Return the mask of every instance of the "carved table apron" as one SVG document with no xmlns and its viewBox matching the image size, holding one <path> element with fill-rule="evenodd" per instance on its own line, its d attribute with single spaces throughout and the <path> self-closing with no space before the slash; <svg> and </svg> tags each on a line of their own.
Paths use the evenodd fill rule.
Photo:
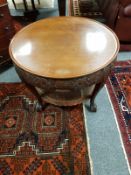
<svg viewBox="0 0 131 175">
<path fill-rule="evenodd" d="M 36 96 L 39 101 L 39 104 L 43 103 L 41 98 L 43 97 L 45 102 L 60 106 L 70 106 L 75 105 L 81 103 L 86 99 L 90 99 L 90 110 L 95 112 L 96 110 L 96 105 L 94 102 L 96 96 L 99 91 L 103 86 L 105 81 L 107 78 L 113 67 L 113 63 L 111 63 L 111 64 L 104 68 L 92 74 L 85 76 L 75 78 L 67 79 L 60 79 L 46 78 L 35 75 L 25 71 L 20 68 L 16 66 L 16 70 L 18 74 L 25 83 L 29 86 L 31 85 L 30 89 Z"/>
<path fill-rule="evenodd" d="M 10 54 L 16 68 L 17 73 L 30 89 L 36 96 L 38 100 L 38 104 L 37 109 L 39 109 L 46 104 L 43 102 L 49 103 L 60 106 L 70 106 L 78 104 L 83 102 L 83 100 L 90 99 L 90 111 L 96 111 L 96 106 L 94 102 L 96 96 L 100 89 L 103 87 L 104 83 L 111 71 L 119 49 L 119 43 L 117 38 L 113 32 L 108 28 L 101 24 L 89 19 L 73 17 L 57 17 L 51 19 L 41 20 L 32 24 L 28 26 L 17 34 L 12 41 L 9 48 Z M 99 43 L 97 41 L 92 44 L 95 39 L 100 39 Z M 67 57 L 65 56 L 67 51 Z M 96 30 L 98 26 L 98 31 Z M 76 42 L 76 47 L 74 46 Z M 32 68 L 32 63 L 34 64 Z M 42 29 L 42 25 L 43 27 L 43 32 Z M 96 38 L 93 37 L 96 35 Z M 28 38 L 26 41 L 26 37 Z"/>
</svg>

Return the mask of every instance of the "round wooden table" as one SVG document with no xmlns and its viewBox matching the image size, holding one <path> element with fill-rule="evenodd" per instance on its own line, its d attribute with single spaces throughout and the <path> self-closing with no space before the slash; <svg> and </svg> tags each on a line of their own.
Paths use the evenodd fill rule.
<svg viewBox="0 0 131 175">
<path fill-rule="evenodd" d="M 38 99 L 39 104 L 37 107 L 43 106 L 43 101 L 49 103 L 60 106 L 71 106 L 80 103 L 84 100 L 90 98 L 90 111 L 96 111 L 96 106 L 94 102 L 96 96 L 99 91 L 104 84 L 104 83 L 112 69 L 119 49 L 119 43 L 118 39 L 112 30 L 100 23 L 90 19 L 79 17 L 54 17 L 49 19 L 40 20 L 27 26 L 15 35 L 10 44 L 9 49 L 10 55 L 18 73 L 22 80 L 23 80 Z"/>
</svg>

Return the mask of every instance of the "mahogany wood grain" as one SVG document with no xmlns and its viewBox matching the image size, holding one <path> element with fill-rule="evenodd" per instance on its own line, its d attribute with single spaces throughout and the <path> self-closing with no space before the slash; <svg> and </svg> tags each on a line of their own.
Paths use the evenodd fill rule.
<svg viewBox="0 0 131 175">
<path fill-rule="evenodd" d="M 0 6 L 6 4 L 7 4 L 7 0 L 0 0 Z"/>
<path fill-rule="evenodd" d="M 90 99 L 90 105 L 89 109 L 94 112 L 96 111 L 95 97 L 99 91 L 103 86 L 114 65 L 119 48 L 119 42 L 116 36 L 110 29 L 103 25 L 95 21 L 89 19 L 77 17 L 55 17 L 38 21 L 26 27 L 16 34 L 11 42 L 9 49 L 11 56 L 15 66 L 16 70 L 22 81 L 24 81 L 32 92 L 37 98 L 38 102 L 36 106 L 37 111 L 42 110 L 46 106 L 45 102 L 60 106 L 70 106 L 78 104 L 83 102 L 83 100 Z"/>
<path fill-rule="evenodd" d="M 16 34 L 11 43 L 9 49 L 10 54 L 14 63 L 21 68 L 29 72 L 40 76 L 52 78 L 69 78 L 78 77 L 90 74 L 99 70 L 105 67 L 113 61 L 116 57 L 119 47 L 119 43 L 117 38 L 115 34 L 110 29 L 103 25 L 95 21 L 89 19 L 78 17 L 55 17 L 37 21 L 29 25 Z"/>
<path fill-rule="evenodd" d="M 7 0 L 0 0 L 0 70 L 4 70 L 4 66 L 9 64 L 11 61 L 10 57 L 9 56 L 8 48 L 10 41 L 10 40 L 13 36 L 15 32 L 14 26 L 11 15 L 10 14 L 9 8 L 8 7 Z"/>
</svg>

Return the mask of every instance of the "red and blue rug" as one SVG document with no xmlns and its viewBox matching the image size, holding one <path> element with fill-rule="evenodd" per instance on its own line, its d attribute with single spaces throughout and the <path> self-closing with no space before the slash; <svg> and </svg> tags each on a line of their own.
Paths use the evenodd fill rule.
<svg viewBox="0 0 131 175">
<path fill-rule="evenodd" d="M 87 144 L 85 129 L 84 118 L 82 105 L 71 107 L 67 107 L 62 108 L 50 105 L 46 107 L 45 111 L 39 112 L 35 112 L 36 99 L 26 87 L 23 83 L 19 83 L 5 84 L 0 84 L 0 175 L 91 175 L 90 168 L 90 160 L 89 160 Z M 27 111 L 26 105 L 29 107 Z"/>
<path fill-rule="evenodd" d="M 131 169 L 131 59 L 130 61 L 116 62 L 115 67 L 112 73 L 109 77 L 106 83 L 110 98 L 116 115 L 116 117 L 120 131 L 121 136 L 126 154 L 130 167 Z"/>
</svg>

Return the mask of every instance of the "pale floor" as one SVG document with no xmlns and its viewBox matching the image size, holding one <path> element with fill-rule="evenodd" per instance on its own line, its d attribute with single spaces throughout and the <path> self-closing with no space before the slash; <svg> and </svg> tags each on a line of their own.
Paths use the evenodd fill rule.
<svg viewBox="0 0 131 175">
<path fill-rule="evenodd" d="M 122 146 L 119 132 L 117 126 L 117 125 L 111 104 L 109 100 L 107 91 L 106 87 L 104 87 L 97 96 L 96 101 L 98 107 L 98 111 L 96 113 L 92 113 L 90 112 L 85 108 L 87 120 L 87 125 L 90 145 L 91 151 L 91 157 L 93 161 L 93 163 L 94 175 L 127 175 L 131 174 L 131 170 L 129 170 L 129 169 Z M 120 52 L 118 55 L 118 61 L 131 60 L 131 52 Z"/>
</svg>

